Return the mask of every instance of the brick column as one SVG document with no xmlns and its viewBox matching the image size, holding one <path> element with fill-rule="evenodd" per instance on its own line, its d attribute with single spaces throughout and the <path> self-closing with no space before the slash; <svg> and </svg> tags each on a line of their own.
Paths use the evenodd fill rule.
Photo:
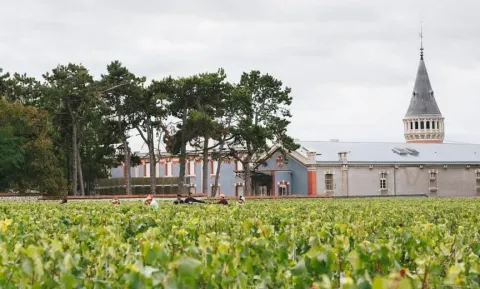
<svg viewBox="0 0 480 289">
<path fill-rule="evenodd" d="M 314 167 L 310 168 L 308 168 L 307 175 L 308 194 L 310 196 L 316 196 L 317 192 L 316 175 L 316 168 Z"/>
</svg>

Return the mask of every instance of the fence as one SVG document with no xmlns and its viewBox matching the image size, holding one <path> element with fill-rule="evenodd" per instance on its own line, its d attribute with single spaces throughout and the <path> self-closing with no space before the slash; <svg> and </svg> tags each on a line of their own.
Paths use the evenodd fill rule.
<svg viewBox="0 0 480 289">
<path fill-rule="evenodd" d="M 125 195 L 126 193 L 125 178 L 111 178 L 109 179 L 99 179 L 96 186 L 95 191 L 97 195 Z M 177 193 L 178 189 L 179 177 L 162 177 L 160 178 L 156 178 L 156 187 L 155 194 L 168 195 L 172 195 Z M 150 182 L 150 178 L 131 178 L 131 190 L 132 195 L 141 195 L 148 194 L 152 193 Z"/>
</svg>

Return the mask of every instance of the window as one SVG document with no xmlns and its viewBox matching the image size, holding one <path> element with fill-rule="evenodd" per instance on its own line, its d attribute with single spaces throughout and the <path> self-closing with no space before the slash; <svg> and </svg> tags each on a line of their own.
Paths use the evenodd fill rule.
<svg viewBox="0 0 480 289">
<path fill-rule="evenodd" d="M 243 171 L 243 163 L 237 160 L 236 163 L 236 171 Z"/>
<path fill-rule="evenodd" d="M 439 121 L 435 122 L 437 123 L 437 129 L 439 129 L 440 128 Z"/>
<path fill-rule="evenodd" d="M 189 161 L 188 174 L 190 176 L 195 176 L 195 160 L 191 160 Z"/>
<path fill-rule="evenodd" d="M 426 129 L 430 129 L 430 121 L 427 121 L 426 124 Z"/>
<path fill-rule="evenodd" d="M 476 178 L 479 179 L 480 179 L 480 170 L 477 170 L 476 173 Z"/>
<path fill-rule="evenodd" d="M 435 171 L 430 171 L 430 189 L 436 189 L 437 187 L 437 172 Z"/>
<path fill-rule="evenodd" d="M 325 189 L 328 190 L 334 190 L 333 175 L 334 174 L 328 173 L 326 174 L 325 175 Z"/>
<path fill-rule="evenodd" d="M 211 161 L 211 174 L 214 175 L 216 174 L 218 165 L 218 161 Z"/>
<path fill-rule="evenodd" d="M 418 121 L 415 121 L 415 129 L 419 129 Z"/>
<path fill-rule="evenodd" d="M 413 127 L 413 122 L 410 122 L 410 128 L 412 131 Z"/>
<path fill-rule="evenodd" d="M 172 163 L 173 162 L 169 161 L 166 163 L 165 170 L 165 176 L 169 177 L 172 176 Z"/>
<path fill-rule="evenodd" d="M 281 196 L 288 195 L 287 185 L 283 184 L 281 185 L 279 185 L 278 190 L 278 194 Z"/>
<path fill-rule="evenodd" d="M 381 174 L 380 172 L 380 189 L 387 189 L 387 174 L 386 172 L 382 172 Z"/>
<path fill-rule="evenodd" d="M 435 129 L 435 121 L 432 121 L 432 129 Z"/>
<path fill-rule="evenodd" d="M 420 123 L 421 129 L 424 129 L 424 121 L 421 121 Z"/>
<path fill-rule="evenodd" d="M 145 171 L 144 176 L 146 177 L 150 177 L 150 163 L 145 163 Z"/>
</svg>

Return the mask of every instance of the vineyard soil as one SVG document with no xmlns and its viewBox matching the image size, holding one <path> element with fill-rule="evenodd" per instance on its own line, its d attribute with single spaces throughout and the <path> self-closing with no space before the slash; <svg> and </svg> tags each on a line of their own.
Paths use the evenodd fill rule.
<svg viewBox="0 0 480 289">
<path fill-rule="evenodd" d="M 101 202 L 80 201 L 61 205 L 56 202 L 0 202 L 0 288 L 375 288 L 480 288 L 480 199 L 308 199 L 304 200 L 281 200 L 247 201 L 246 205 L 240 206 L 233 201 L 227 206 L 212 204 L 174 205 L 170 202 L 159 201 L 160 208 L 155 211 L 139 202 L 123 202 L 116 206 L 107 201 Z"/>
</svg>

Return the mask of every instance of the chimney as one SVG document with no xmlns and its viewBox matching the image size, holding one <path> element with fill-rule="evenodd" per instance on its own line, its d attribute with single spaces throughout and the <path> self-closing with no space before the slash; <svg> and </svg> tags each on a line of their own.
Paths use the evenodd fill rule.
<svg viewBox="0 0 480 289">
<path fill-rule="evenodd" d="M 339 157 L 339 161 L 344 162 L 342 163 L 346 163 L 348 161 L 347 156 L 348 152 L 340 152 L 338 153 Z"/>
<path fill-rule="evenodd" d="M 307 154 L 307 161 L 310 163 L 316 163 L 316 152 L 312 151 L 308 151 Z"/>
</svg>

